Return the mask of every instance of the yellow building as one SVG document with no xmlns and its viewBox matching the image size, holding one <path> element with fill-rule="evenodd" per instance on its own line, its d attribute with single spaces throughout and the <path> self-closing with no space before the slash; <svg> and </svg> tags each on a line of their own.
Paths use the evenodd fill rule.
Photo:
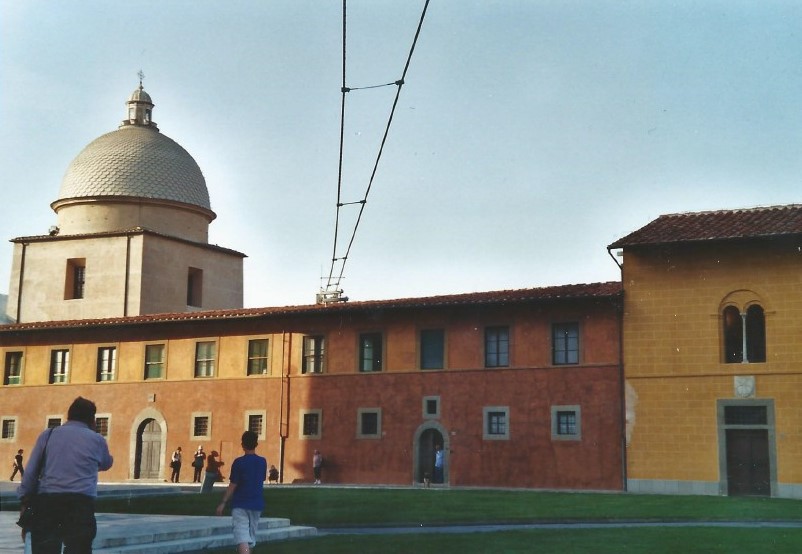
<svg viewBox="0 0 802 554">
<path fill-rule="evenodd" d="M 802 206 L 789 206 L 666 215 L 608 246 L 621 257 L 624 294 L 623 345 L 627 411 L 627 486 L 629 491 L 701 494 L 759 495 L 802 497 L 802 364 Z"/>
</svg>

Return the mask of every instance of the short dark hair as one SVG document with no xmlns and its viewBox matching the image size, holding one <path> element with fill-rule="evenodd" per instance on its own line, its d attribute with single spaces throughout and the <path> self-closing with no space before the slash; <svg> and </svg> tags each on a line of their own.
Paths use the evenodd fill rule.
<svg viewBox="0 0 802 554">
<path fill-rule="evenodd" d="M 242 435 L 241 442 L 243 447 L 248 450 L 252 450 L 255 449 L 258 443 L 258 436 L 255 432 L 251 431 L 245 431 Z"/>
<path fill-rule="evenodd" d="M 68 413 L 68 420 L 83 422 L 93 428 L 95 424 L 96 406 L 92 401 L 82 397 L 78 397 L 73 402 L 69 408 Z"/>
</svg>

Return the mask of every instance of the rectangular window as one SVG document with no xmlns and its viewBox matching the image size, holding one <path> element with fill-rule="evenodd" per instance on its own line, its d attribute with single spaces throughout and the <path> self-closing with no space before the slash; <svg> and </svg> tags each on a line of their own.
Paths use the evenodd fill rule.
<svg viewBox="0 0 802 554">
<path fill-rule="evenodd" d="M 247 411 L 245 414 L 245 426 L 246 430 L 256 433 L 259 439 L 264 439 L 265 435 L 265 425 L 266 411 Z"/>
<path fill-rule="evenodd" d="M 314 336 L 305 336 L 303 340 L 303 361 L 301 370 L 303 374 L 318 373 L 322 373 L 324 369 L 325 353 L 325 341 L 323 336 L 318 335 Z"/>
<path fill-rule="evenodd" d="M 484 422 L 483 437 L 486 440 L 509 440 L 509 407 L 492 406 L 483 408 L 483 418 Z"/>
<path fill-rule="evenodd" d="M 420 331 L 420 369 L 440 369 L 444 368 L 445 344 L 444 346 L 445 332 L 443 329 L 429 329 Z"/>
<path fill-rule="evenodd" d="M 49 429 L 61 426 L 62 422 L 62 418 L 59 416 L 48 416 L 46 420 L 46 425 L 48 429 Z"/>
<path fill-rule="evenodd" d="M 112 381 L 116 379 L 116 347 L 98 347 L 97 368 L 97 382 Z"/>
<path fill-rule="evenodd" d="M 381 438 L 381 410 L 378 408 L 360 408 L 357 413 L 357 438 Z"/>
<path fill-rule="evenodd" d="M 19 351 L 14 351 L 12 352 L 6 352 L 5 358 L 4 375 L 4 385 L 17 385 L 21 384 L 23 352 Z"/>
<path fill-rule="evenodd" d="M 581 410 L 579 406 L 573 406 L 553 406 L 551 410 L 552 422 L 552 440 L 581 440 Z"/>
<path fill-rule="evenodd" d="M 84 298 L 85 278 L 86 262 L 85 258 L 76 258 L 74 259 L 68 259 L 66 273 L 64 297 L 65 300 L 74 299 L 80 299 Z"/>
<path fill-rule="evenodd" d="M 359 369 L 363 372 L 376 372 L 382 370 L 382 333 L 364 333 L 360 335 L 360 364 Z"/>
<path fill-rule="evenodd" d="M 203 270 L 191 267 L 188 269 L 187 286 L 187 306 L 196 307 L 202 307 L 202 302 L 203 274 Z"/>
<path fill-rule="evenodd" d="M 108 438 L 109 434 L 110 420 L 110 416 L 104 415 L 96 416 L 95 423 L 95 428 L 96 432 L 105 438 Z"/>
<path fill-rule="evenodd" d="M 268 373 L 268 339 L 255 339 L 248 342 L 248 356 L 247 375 L 264 375 Z"/>
<path fill-rule="evenodd" d="M 552 325 L 553 364 L 557 365 L 574 364 L 579 364 L 579 327 L 578 323 L 561 323 Z"/>
<path fill-rule="evenodd" d="M 195 378 L 209 377 L 213 377 L 215 365 L 216 343 L 212 341 L 196 342 L 195 371 Z"/>
<path fill-rule="evenodd" d="M 17 423 L 16 418 L 3 418 L 0 422 L 0 437 L 1 439 L 10 441 L 16 438 L 16 429 Z"/>
<path fill-rule="evenodd" d="M 428 396 L 423 398 L 423 419 L 436 419 L 440 417 L 440 396 Z"/>
<path fill-rule="evenodd" d="M 51 358 L 49 380 L 49 384 L 61 383 L 65 383 L 68 381 L 70 352 L 68 349 L 59 349 L 51 351 Z"/>
<path fill-rule="evenodd" d="M 207 413 L 194 413 L 192 416 L 192 434 L 191 439 L 210 439 L 210 424 L 211 416 Z"/>
<path fill-rule="evenodd" d="M 165 361 L 165 344 L 152 344 L 145 347 L 145 358 L 144 379 L 160 379 L 164 377 Z"/>
<path fill-rule="evenodd" d="M 321 438 L 322 432 L 322 410 L 308 410 L 301 412 L 300 425 L 301 425 L 300 432 L 302 439 L 317 439 Z"/>
<path fill-rule="evenodd" d="M 495 326 L 485 328 L 485 367 L 509 367 L 509 328 L 505 326 Z"/>
</svg>

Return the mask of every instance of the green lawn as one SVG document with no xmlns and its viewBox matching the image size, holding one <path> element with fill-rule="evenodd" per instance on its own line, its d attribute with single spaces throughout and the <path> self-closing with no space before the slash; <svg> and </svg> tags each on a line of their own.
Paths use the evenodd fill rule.
<svg viewBox="0 0 802 554">
<path fill-rule="evenodd" d="M 452 523 L 510 523 L 567 521 L 572 522 L 595 521 L 621 522 L 630 521 L 802 521 L 802 502 L 784 499 L 543 492 L 525 491 L 422 489 L 354 489 L 294 487 L 268 487 L 265 492 L 268 516 L 289 518 L 293 523 L 319 527 L 421 525 Z M 726 553 L 755 552 L 802 553 L 802 529 L 772 528 L 650 527 L 638 528 L 520 530 L 486 533 L 325 536 L 256 546 L 255 554 L 326 553 L 451 553 L 611 553 Z M 152 498 L 102 499 L 98 501 L 97 511 L 206 515 L 212 514 L 222 491 L 209 495 L 187 494 Z M 213 551 L 220 554 L 233 552 L 231 548 Z"/>
</svg>

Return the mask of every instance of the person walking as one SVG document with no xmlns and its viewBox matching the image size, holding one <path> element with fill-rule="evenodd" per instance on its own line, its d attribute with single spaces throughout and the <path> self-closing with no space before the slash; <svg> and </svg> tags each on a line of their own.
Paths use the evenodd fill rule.
<svg viewBox="0 0 802 554">
<path fill-rule="evenodd" d="M 203 446 L 199 444 L 198 448 L 193 456 L 193 463 L 192 463 L 194 472 L 193 475 L 193 483 L 201 483 L 201 477 L 202 471 L 206 457 L 206 455 L 203 450 Z"/>
<path fill-rule="evenodd" d="M 323 463 L 323 457 L 319 450 L 315 449 L 313 455 L 313 464 L 314 484 L 321 484 L 321 474 Z"/>
<path fill-rule="evenodd" d="M 9 481 L 13 481 L 17 473 L 19 473 L 21 479 L 24 478 L 23 457 L 23 449 L 19 449 L 12 462 L 13 470 Z"/>
<path fill-rule="evenodd" d="M 170 465 L 172 469 L 171 482 L 175 483 L 179 482 L 181 466 L 182 464 L 182 449 L 179 445 L 172 454 L 171 459 L 171 463 Z"/>
<path fill-rule="evenodd" d="M 221 502 L 217 507 L 216 514 L 221 517 L 227 503 L 231 500 L 232 527 L 239 554 L 249 554 L 256 544 L 256 534 L 261 513 L 264 509 L 263 487 L 267 476 L 267 464 L 266 459 L 256 454 L 255 450 L 258 444 L 258 435 L 252 431 L 245 431 L 240 439 L 244 455 L 235 459 L 231 466 L 230 481 Z"/>
<path fill-rule="evenodd" d="M 213 449 L 212 452 L 208 455 L 206 469 L 202 486 L 200 492 L 203 493 L 212 492 L 214 483 L 218 480 L 220 473 L 220 466 L 222 466 L 224 462 L 218 460 L 219 453 Z"/>
<path fill-rule="evenodd" d="M 112 467 L 113 459 L 105 439 L 95 431 L 96 406 L 92 401 L 78 396 L 69 407 L 66 424 L 41 432 L 29 457 L 29 466 L 38 470 L 26 472 L 16 493 L 24 507 L 30 499 L 30 495 L 36 494 L 37 517 L 31 528 L 32 551 L 36 554 L 56 554 L 62 552 L 62 545 L 67 553 L 91 553 L 93 540 L 97 530 L 94 509 L 94 501 L 97 494 L 98 472 L 107 470 Z"/>
</svg>

